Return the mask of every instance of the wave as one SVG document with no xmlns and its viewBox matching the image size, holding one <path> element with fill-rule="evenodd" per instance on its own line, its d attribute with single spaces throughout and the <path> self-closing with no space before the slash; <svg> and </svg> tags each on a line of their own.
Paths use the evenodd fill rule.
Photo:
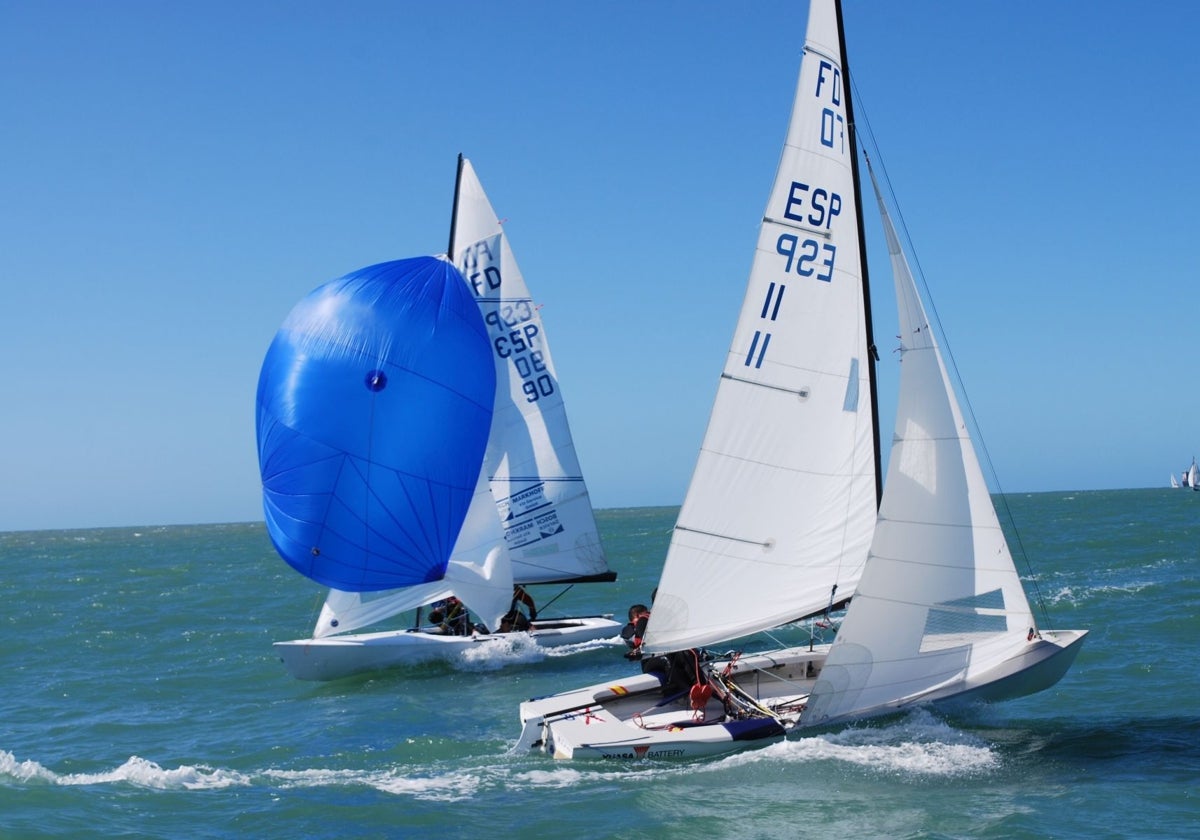
<svg viewBox="0 0 1200 840">
<path fill-rule="evenodd" d="M 900 720 L 884 725 L 865 725 L 817 735 L 805 735 L 777 743 L 758 752 L 736 755 L 725 759 L 725 763 L 736 764 L 767 760 L 809 764 L 814 761 L 838 762 L 867 768 L 882 775 L 906 774 L 927 777 L 952 778 L 985 774 L 1001 766 L 1000 757 L 985 740 L 955 728 L 924 708 L 906 713 Z"/>
<path fill-rule="evenodd" d="M 239 772 L 199 766 L 184 765 L 171 770 L 165 769 L 155 763 L 136 756 L 131 757 L 116 769 L 104 772 L 59 774 L 34 761 L 18 761 L 12 753 L 0 751 L 0 778 L 6 777 L 21 782 L 40 782 L 63 786 L 86 786 L 119 783 L 127 783 L 137 787 L 161 790 L 210 790 L 250 784 L 250 778 Z"/>
<path fill-rule="evenodd" d="M 612 647 L 621 643 L 614 639 L 603 639 L 566 645 L 543 647 L 526 634 L 510 634 L 502 638 L 491 641 L 487 644 L 468 647 L 455 658 L 454 663 L 458 669 L 468 671 L 493 671 L 516 664 L 528 664 Z"/>
<path fill-rule="evenodd" d="M 985 774 L 999 765 L 999 759 L 986 742 L 955 729 L 924 711 L 915 711 L 894 724 L 791 739 L 716 760 L 688 763 L 643 761 L 617 764 L 606 762 L 559 763 L 542 756 L 474 755 L 450 769 L 440 760 L 378 768 L 314 768 L 297 770 L 267 769 L 246 772 L 200 765 L 168 768 L 135 755 L 113 770 L 85 773 L 58 774 L 35 761 L 19 760 L 10 752 L 0 751 L 0 779 L 19 783 L 68 786 L 127 785 L 147 790 L 168 791 L 200 791 L 239 787 L 294 788 L 364 787 L 393 795 L 434 802 L 468 801 L 482 792 L 570 788 L 583 784 L 617 782 L 625 779 L 672 778 L 754 772 L 755 767 L 772 774 L 781 765 L 818 762 L 851 766 L 888 776 L 903 774 L 924 778 L 953 778 Z"/>
</svg>

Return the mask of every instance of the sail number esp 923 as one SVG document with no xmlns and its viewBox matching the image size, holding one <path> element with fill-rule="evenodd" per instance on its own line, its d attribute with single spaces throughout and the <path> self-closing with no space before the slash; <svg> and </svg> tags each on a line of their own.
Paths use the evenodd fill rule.
<svg viewBox="0 0 1200 840">
<path fill-rule="evenodd" d="M 788 191 L 783 213 L 783 218 L 821 234 L 825 241 L 785 233 L 780 235 L 776 244 L 776 252 L 785 258 L 785 273 L 792 273 L 826 282 L 832 281 L 837 246 L 828 240 L 834 221 L 841 213 L 843 206 L 841 195 L 835 191 L 793 180 Z M 818 62 L 812 93 L 822 111 L 817 125 L 819 145 L 846 155 L 841 70 L 828 60 L 823 58 Z"/>
</svg>

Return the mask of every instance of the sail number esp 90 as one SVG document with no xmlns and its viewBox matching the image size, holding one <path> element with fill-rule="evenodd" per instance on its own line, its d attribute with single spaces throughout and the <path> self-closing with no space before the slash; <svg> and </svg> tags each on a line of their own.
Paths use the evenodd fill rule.
<svg viewBox="0 0 1200 840">
<path fill-rule="evenodd" d="M 505 304 L 485 313 L 484 320 L 498 334 L 492 339 L 493 348 L 498 358 L 507 359 L 521 378 L 521 388 L 527 402 L 534 402 L 541 398 L 552 396 L 555 391 L 554 381 L 545 363 L 543 351 L 535 348 L 540 342 L 540 326 L 533 322 L 535 311 L 529 300 L 519 300 L 512 304 Z"/>
<path fill-rule="evenodd" d="M 528 403 L 553 395 L 556 389 L 554 379 L 547 366 L 540 336 L 541 331 L 532 302 L 527 297 L 510 300 L 490 296 L 502 294 L 502 276 L 497 263 L 500 251 L 498 237 L 483 241 L 465 248 L 460 267 L 465 279 L 476 295 L 492 339 L 493 350 L 498 359 L 505 360 L 519 376 L 521 392 Z"/>
</svg>

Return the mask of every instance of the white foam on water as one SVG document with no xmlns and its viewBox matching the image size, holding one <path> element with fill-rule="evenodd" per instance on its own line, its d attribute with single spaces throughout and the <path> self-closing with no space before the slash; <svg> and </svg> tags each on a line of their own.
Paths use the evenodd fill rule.
<svg viewBox="0 0 1200 840">
<path fill-rule="evenodd" d="M 986 742 L 951 727 L 924 710 L 916 710 L 897 723 L 879 727 L 869 726 L 810 736 L 796 736 L 761 749 L 735 754 L 713 764 L 721 769 L 763 762 L 807 763 L 814 761 L 830 761 L 860 766 L 885 775 L 909 775 L 951 778 L 984 774 L 1000 767 L 1000 759 Z"/>
<path fill-rule="evenodd" d="M 864 768 L 871 773 L 924 779 L 976 777 L 995 771 L 1002 762 L 987 742 L 953 728 L 924 710 L 916 710 L 897 722 L 881 726 L 865 726 L 817 735 L 797 737 L 715 759 L 681 763 L 666 762 L 560 763 L 547 759 L 544 767 L 496 760 L 496 755 L 468 761 L 476 766 L 410 765 L 370 769 L 271 769 L 243 772 L 205 766 L 182 765 L 171 770 L 135 755 L 113 770 L 89 773 L 58 774 L 35 761 L 20 761 L 11 753 L 0 750 L 0 778 L 25 783 L 63 785 L 127 784 L 145 789 L 171 791 L 263 786 L 285 788 L 367 787 L 393 795 L 437 802 L 466 802 L 487 788 L 565 789 L 598 782 L 616 782 L 630 778 L 667 778 L 713 773 L 723 774 L 749 767 L 824 762 Z"/>
<path fill-rule="evenodd" d="M 64 786 L 80 786 L 125 783 L 144 788 L 164 790 L 205 790 L 247 785 L 251 782 L 248 777 L 240 773 L 201 766 L 183 766 L 168 770 L 153 762 L 134 756 L 113 770 L 91 773 L 58 774 L 33 761 L 18 761 L 11 753 L 0 751 L 0 775 L 23 781 L 37 780 Z"/>
<path fill-rule="evenodd" d="M 398 795 L 408 795 L 423 800 L 453 802 L 469 800 L 477 793 L 483 781 L 478 774 L 464 771 L 457 771 L 438 776 L 416 776 L 391 773 L 380 776 L 367 782 L 371 786 L 383 792 Z"/>
<path fill-rule="evenodd" d="M 381 771 L 314 769 L 291 771 L 269 770 L 262 773 L 263 777 L 286 788 L 359 787 L 370 787 L 385 793 L 410 796 L 414 798 L 432 801 L 454 802 L 469 800 L 477 793 L 483 779 L 479 774 L 468 771 L 452 771 L 442 774 L 422 775 L 410 767 L 402 771 L 394 770 Z"/>
<path fill-rule="evenodd" d="M 12 753 L 5 751 L 0 751 L 0 777 L 9 778 L 19 781 L 28 781 L 37 780 L 54 781 L 55 774 L 35 761 L 18 761 Z"/>
<path fill-rule="evenodd" d="M 541 647 L 526 633 L 512 633 L 483 643 L 469 646 L 457 655 L 454 663 L 463 670 L 472 671 L 487 671 L 496 670 L 515 664 L 525 664 L 544 661 L 547 649 Z"/>
<path fill-rule="evenodd" d="M 547 658 L 555 658 L 568 656 L 580 653 L 615 647 L 625 648 L 624 641 L 618 636 L 614 637 L 546 648 L 545 650 Z"/>
<path fill-rule="evenodd" d="M 514 773 L 511 778 L 514 783 L 524 783 L 533 788 L 571 788 L 587 782 L 620 780 L 635 774 L 642 776 L 676 772 L 679 765 L 658 765 L 648 770 L 645 764 L 606 763 L 601 766 L 594 762 L 586 762 L 582 764 L 570 764 L 562 762 L 555 762 L 555 766 L 545 769 L 530 770 Z"/>
<path fill-rule="evenodd" d="M 619 642 L 619 638 L 599 640 L 547 647 L 542 646 L 526 633 L 512 633 L 492 639 L 485 643 L 469 646 L 455 656 L 454 664 L 463 671 L 493 671 L 516 664 L 528 664 L 605 648 L 613 646 Z"/>
<path fill-rule="evenodd" d="M 435 801 L 461 801 L 470 799 L 478 790 L 484 778 L 481 773 L 461 770 L 423 775 L 411 768 L 384 770 L 323 769 L 319 768 L 291 771 L 267 769 L 250 774 L 210 767 L 185 765 L 172 769 L 166 769 L 151 761 L 134 756 L 115 769 L 90 773 L 59 774 L 34 761 L 18 761 L 12 753 L 0 751 L 0 779 L 65 786 L 130 785 L 145 789 L 165 791 L 201 791 L 234 787 L 275 786 L 282 788 L 369 787 L 388 793 Z"/>
</svg>

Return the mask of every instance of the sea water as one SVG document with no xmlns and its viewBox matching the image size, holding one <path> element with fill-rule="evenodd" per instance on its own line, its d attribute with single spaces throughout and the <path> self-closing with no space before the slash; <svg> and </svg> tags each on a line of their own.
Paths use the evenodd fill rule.
<svg viewBox="0 0 1200 840">
<path fill-rule="evenodd" d="M 290 679 L 272 652 L 271 642 L 308 635 L 323 594 L 276 557 L 261 523 L 0 533 L 0 837 L 295 838 L 605 838 L 627 836 L 678 838 L 912 837 L 1071 838 L 1200 836 L 1200 614 L 1200 492 L 1167 489 L 1008 495 L 999 509 L 1018 523 L 1010 535 L 1029 592 L 1046 604 L 1042 624 L 1092 631 L 1076 663 L 1059 685 L 1032 698 L 951 712 L 927 711 L 778 743 L 733 756 L 696 762 L 566 763 L 514 751 L 519 701 L 631 673 L 619 643 L 603 642 L 555 652 L 517 643 L 475 652 L 471 658 L 321 684 Z M 619 582 L 577 586 L 550 604 L 558 589 L 538 589 L 543 616 L 611 612 L 650 599 L 677 511 L 656 508 L 600 511 L 601 534 Z"/>
</svg>

